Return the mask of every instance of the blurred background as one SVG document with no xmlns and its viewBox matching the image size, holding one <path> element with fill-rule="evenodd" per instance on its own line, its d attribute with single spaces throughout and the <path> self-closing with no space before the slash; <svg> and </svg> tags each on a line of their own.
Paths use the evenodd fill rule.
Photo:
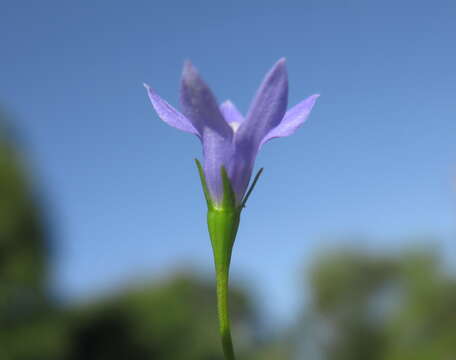
<svg viewBox="0 0 456 360">
<path fill-rule="evenodd" d="M 278 58 L 287 57 L 290 82 L 290 106 L 313 93 L 322 94 L 307 123 L 292 137 L 271 142 L 262 151 L 256 164 L 266 169 L 246 209 L 233 253 L 231 299 L 235 344 L 240 359 L 261 360 L 358 360 L 443 360 L 456 358 L 456 140 L 456 49 L 454 45 L 456 6 L 455 1 L 291 1 L 130 1 L 3 1 L 0 21 L 0 360 L 223 359 L 218 338 L 211 251 L 205 223 L 205 204 L 193 158 L 202 156 L 198 139 L 163 125 L 150 106 L 142 82 L 147 82 L 176 107 L 182 61 L 191 59 L 222 101 L 229 98 L 245 113 L 262 77 Z"/>
</svg>

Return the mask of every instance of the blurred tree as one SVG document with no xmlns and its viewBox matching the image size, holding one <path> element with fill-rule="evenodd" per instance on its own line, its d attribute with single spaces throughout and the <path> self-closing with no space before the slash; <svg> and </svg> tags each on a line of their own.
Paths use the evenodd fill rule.
<svg viewBox="0 0 456 360">
<path fill-rule="evenodd" d="M 57 348 L 53 330 L 54 326 L 48 322 L 50 318 L 49 313 L 52 307 L 51 300 L 48 295 L 47 282 L 49 247 L 48 236 L 35 194 L 30 184 L 27 174 L 24 169 L 23 162 L 7 128 L 7 121 L 5 113 L 0 113 L 0 325 L 0 359 L 49 359 Z"/>
<path fill-rule="evenodd" d="M 247 358 L 250 360 L 284 360 L 291 359 L 293 352 L 293 347 L 288 335 L 287 331 L 284 332 L 276 333 L 275 336 L 270 336 L 262 341 L 262 343 L 255 347 L 252 352 L 251 357 Z"/>
<path fill-rule="evenodd" d="M 388 345 L 384 358 L 390 360 L 405 359 L 417 360 L 438 359 L 456 359 L 456 280 L 453 274 L 443 271 L 439 257 L 431 254 L 412 253 L 407 255 L 401 263 L 400 292 L 400 303 L 394 310 L 391 321 L 387 325 Z"/>
<path fill-rule="evenodd" d="M 72 326 L 67 359 L 72 360 L 107 360 L 124 359 L 135 360 L 152 359 L 223 360 L 217 329 L 214 286 L 207 282 L 199 280 L 187 272 L 176 275 L 162 283 L 139 290 L 133 290 L 87 306 L 70 314 Z M 252 318 L 252 309 L 244 292 L 234 289 L 231 299 L 234 327 L 238 327 Z"/>
<path fill-rule="evenodd" d="M 314 313 L 313 331 L 319 330 L 318 341 L 321 349 L 319 358 L 325 359 L 352 360 L 362 359 L 377 360 L 435 360 L 456 358 L 456 277 L 443 271 L 439 255 L 428 251 L 410 252 L 397 256 L 377 255 L 354 251 L 341 251 L 324 255 L 317 259 L 312 268 L 310 277 L 311 289 L 311 306 Z"/>
</svg>

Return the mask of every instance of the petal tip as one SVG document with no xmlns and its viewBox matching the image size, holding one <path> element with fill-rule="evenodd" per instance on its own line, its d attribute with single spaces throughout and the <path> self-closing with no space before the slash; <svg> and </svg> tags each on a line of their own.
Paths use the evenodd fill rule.
<svg viewBox="0 0 456 360">
<path fill-rule="evenodd" d="M 197 70 L 191 61 L 187 59 L 188 60 L 185 60 L 183 65 L 183 69 L 182 73 L 184 78 L 189 77 L 195 77 L 193 76 L 197 75 Z"/>
<path fill-rule="evenodd" d="M 315 94 L 310 96 L 310 101 L 312 105 L 313 106 L 316 102 L 317 100 L 320 96 L 320 94 Z"/>
<path fill-rule="evenodd" d="M 270 72 L 270 74 L 280 74 L 286 77 L 287 76 L 287 72 L 286 59 L 283 57 L 277 61 L 271 69 Z"/>
<path fill-rule="evenodd" d="M 156 99 L 157 95 L 156 91 L 150 86 L 148 84 L 144 83 L 143 84 L 143 85 L 146 90 L 148 95 L 152 102 L 154 102 L 154 99 Z"/>
<path fill-rule="evenodd" d="M 286 64 L 287 62 L 285 57 L 282 57 L 277 61 L 273 67 L 273 69 L 278 70 L 286 71 Z"/>
</svg>

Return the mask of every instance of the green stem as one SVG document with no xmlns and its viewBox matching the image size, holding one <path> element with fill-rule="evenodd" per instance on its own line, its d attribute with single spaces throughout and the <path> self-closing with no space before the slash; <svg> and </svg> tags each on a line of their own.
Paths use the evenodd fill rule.
<svg viewBox="0 0 456 360">
<path fill-rule="evenodd" d="M 240 217 L 240 209 L 226 210 L 210 208 L 208 212 L 208 226 L 213 250 L 216 276 L 217 303 L 220 332 L 223 350 L 226 360 L 235 360 L 231 336 L 230 327 L 228 303 L 228 288 L 230 263 L 232 250 L 238 228 Z"/>
<path fill-rule="evenodd" d="M 228 300 L 229 268 L 221 268 L 216 270 L 216 279 L 217 299 L 217 303 L 219 322 L 219 327 L 224 355 L 226 360 L 235 360 L 230 328 Z"/>
</svg>

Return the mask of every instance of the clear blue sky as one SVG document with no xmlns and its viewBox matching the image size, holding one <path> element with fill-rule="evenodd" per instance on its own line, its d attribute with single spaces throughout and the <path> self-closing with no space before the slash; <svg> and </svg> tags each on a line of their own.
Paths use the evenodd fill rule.
<svg viewBox="0 0 456 360">
<path fill-rule="evenodd" d="M 57 242 L 54 286 L 67 297 L 92 295 L 141 275 L 162 276 L 182 261 L 209 273 L 212 262 L 205 222 L 205 207 L 193 158 L 200 155 L 200 144 L 196 138 L 168 127 L 157 118 L 149 103 L 142 82 L 149 83 L 172 104 L 177 105 L 179 79 L 183 60 L 191 59 L 221 100 L 231 98 L 244 113 L 262 77 L 277 59 L 284 56 L 288 60 L 291 105 L 314 93 L 322 94 L 308 122 L 294 136 L 272 142 L 265 146 L 256 164 L 266 169 L 243 216 L 232 263 L 234 277 L 245 279 L 262 301 L 269 317 L 280 322 L 290 318 L 299 300 L 300 272 L 319 248 L 344 241 L 324 240 L 338 235 L 369 234 L 373 238 L 367 247 L 397 246 L 408 242 L 409 235 L 430 234 L 443 239 L 438 243 L 447 253 L 456 252 L 454 244 L 456 153 L 456 1 L 235 1 L 148 1 L 3 1 L 0 17 L 0 103 L 17 114 L 17 126 L 23 137 L 52 210 Z"/>
</svg>

